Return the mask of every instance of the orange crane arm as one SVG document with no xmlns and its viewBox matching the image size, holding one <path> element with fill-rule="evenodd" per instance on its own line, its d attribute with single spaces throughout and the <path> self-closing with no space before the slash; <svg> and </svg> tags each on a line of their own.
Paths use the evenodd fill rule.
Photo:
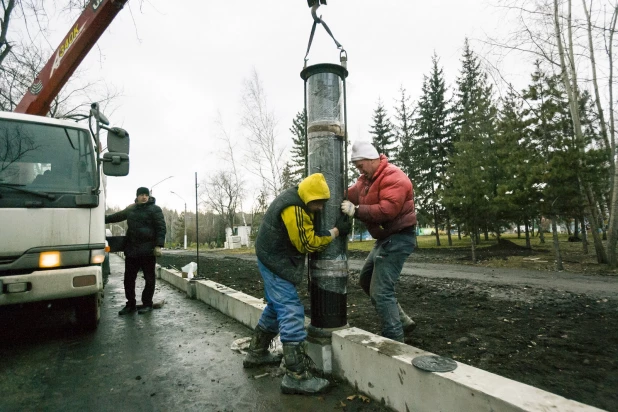
<svg viewBox="0 0 618 412">
<path fill-rule="evenodd" d="M 49 111 L 51 103 L 87 54 L 128 0 L 91 0 L 45 66 L 35 79 L 25 95 L 14 110 L 18 113 L 31 114 L 45 116 Z"/>
</svg>

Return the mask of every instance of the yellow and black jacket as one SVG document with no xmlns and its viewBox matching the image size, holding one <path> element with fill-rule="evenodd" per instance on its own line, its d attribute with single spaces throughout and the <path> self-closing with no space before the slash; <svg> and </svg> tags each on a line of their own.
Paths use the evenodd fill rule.
<svg viewBox="0 0 618 412">
<path fill-rule="evenodd" d="M 307 204 L 312 200 L 325 200 L 331 196 L 323 174 L 317 173 L 307 177 L 296 187 L 288 189 L 280 194 L 269 207 L 260 226 L 256 241 L 256 254 L 259 260 L 272 272 L 296 285 L 300 283 L 304 277 L 305 271 L 305 254 L 322 251 L 333 239 L 329 231 L 316 233 L 313 220 L 315 215 L 307 209 Z"/>
</svg>

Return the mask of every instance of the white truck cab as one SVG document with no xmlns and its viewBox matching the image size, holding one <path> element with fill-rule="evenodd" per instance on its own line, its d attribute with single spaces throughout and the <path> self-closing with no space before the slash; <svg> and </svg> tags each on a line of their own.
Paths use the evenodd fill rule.
<svg viewBox="0 0 618 412">
<path fill-rule="evenodd" d="M 76 318 L 81 327 L 95 330 L 100 317 L 100 302 L 103 290 L 102 265 L 105 258 L 105 187 L 102 175 L 123 176 L 129 172 L 129 135 L 122 129 L 107 127 L 108 121 L 98 110 L 98 106 L 93 104 L 87 123 L 5 112 L 0 112 L 0 306 L 24 304 L 32 302 L 51 302 L 69 299 L 74 303 Z M 107 130 L 108 151 L 101 156 L 100 130 Z M 96 130 L 91 133 L 93 122 Z"/>
</svg>

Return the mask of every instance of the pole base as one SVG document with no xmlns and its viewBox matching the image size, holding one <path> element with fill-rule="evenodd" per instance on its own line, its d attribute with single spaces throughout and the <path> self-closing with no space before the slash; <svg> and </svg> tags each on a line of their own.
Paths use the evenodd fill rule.
<svg viewBox="0 0 618 412">
<path fill-rule="evenodd" d="M 332 374 L 333 370 L 332 339 L 332 332 L 349 328 L 347 324 L 345 326 L 336 328 L 318 328 L 310 324 L 307 328 L 308 335 L 307 340 L 307 353 L 313 361 L 315 363 L 316 369 L 328 376 Z"/>
</svg>

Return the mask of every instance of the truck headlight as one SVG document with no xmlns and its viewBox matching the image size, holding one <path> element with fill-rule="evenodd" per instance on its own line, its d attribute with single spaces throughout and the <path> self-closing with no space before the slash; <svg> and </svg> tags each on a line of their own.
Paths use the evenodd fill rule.
<svg viewBox="0 0 618 412">
<path fill-rule="evenodd" d="M 95 250 L 91 250 L 91 255 L 90 262 L 93 264 L 100 264 L 104 262 L 105 258 L 105 250 L 103 249 L 99 249 Z"/>
<path fill-rule="evenodd" d="M 60 252 L 56 251 L 51 251 L 49 252 L 44 252 L 40 253 L 39 258 L 39 267 L 43 268 L 47 268 L 56 267 L 60 266 Z"/>
</svg>

